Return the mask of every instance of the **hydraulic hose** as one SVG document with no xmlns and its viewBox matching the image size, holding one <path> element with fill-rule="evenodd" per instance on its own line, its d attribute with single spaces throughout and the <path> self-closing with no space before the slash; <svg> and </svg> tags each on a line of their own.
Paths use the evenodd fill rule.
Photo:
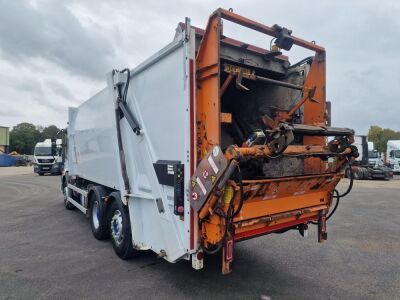
<svg viewBox="0 0 400 300">
<path fill-rule="evenodd" d="M 338 190 L 336 189 L 334 189 L 332 197 L 336 199 L 336 202 L 334 206 L 332 211 L 327 215 L 326 220 L 329 220 L 333 215 L 337 209 L 339 205 L 340 199 L 341 198 L 349 194 L 352 189 L 354 180 L 354 177 L 353 172 L 350 164 L 349 166 L 350 174 L 349 172 L 350 177 L 350 181 L 349 185 L 347 189 L 343 194 L 339 194 Z M 309 222 L 312 224 L 316 225 L 319 223 L 312 221 Z"/>
<path fill-rule="evenodd" d="M 244 194 L 243 183 L 243 179 L 241 171 L 239 165 L 238 166 L 238 176 L 240 191 L 240 199 L 239 204 L 237 210 L 233 212 L 232 217 L 232 219 L 240 212 L 243 206 L 244 200 Z"/>
<path fill-rule="evenodd" d="M 338 191 L 335 189 L 334 188 L 333 195 L 332 197 L 336 199 L 336 201 L 335 205 L 333 209 L 328 215 L 326 218 L 326 220 L 329 220 L 330 218 L 335 212 L 339 204 L 340 198 L 341 198 Z"/>
<path fill-rule="evenodd" d="M 350 182 L 348 188 L 344 193 L 340 195 L 338 193 L 338 197 L 340 198 L 345 196 L 350 193 L 350 190 L 351 192 L 353 186 L 354 176 L 352 168 L 352 166 L 350 163 L 349 167 L 350 173 L 349 171 L 350 178 Z"/>
<path fill-rule="evenodd" d="M 218 207 L 216 207 L 214 211 L 215 213 L 225 219 L 225 227 L 224 234 L 220 241 L 219 241 L 217 246 L 215 249 L 211 250 L 207 249 L 206 247 L 202 246 L 203 251 L 208 254 L 213 254 L 218 253 L 221 249 L 225 241 L 228 231 L 229 223 L 229 219 L 227 215 L 222 208 Z"/>
</svg>

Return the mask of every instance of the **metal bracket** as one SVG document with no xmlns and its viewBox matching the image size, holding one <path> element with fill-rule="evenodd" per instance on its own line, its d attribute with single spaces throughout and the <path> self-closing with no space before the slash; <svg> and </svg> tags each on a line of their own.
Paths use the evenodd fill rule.
<svg viewBox="0 0 400 300">
<path fill-rule="evenodd" d="M 187 17 L 185 19 L 185 36 L 184 38 L 185 42 L 188 42 L 190 38 L 191 21 L 191 19 Z"/>
<path fill-rule="evenodd" d="M 137 123 L 137 122 L 132 114 L 129 110 L 127 106 L 126 102 L 120 101 L 118 101 L 118 106 L 121 111 L 123 116 L 125 117 L 128 123 L 136 135 L 140 135 L 142 133 L 140 128 Z"/>
</svg>

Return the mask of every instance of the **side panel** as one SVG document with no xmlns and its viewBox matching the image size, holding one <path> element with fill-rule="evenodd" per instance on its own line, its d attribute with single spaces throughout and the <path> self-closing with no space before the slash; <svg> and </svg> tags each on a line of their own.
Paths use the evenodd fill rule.
<svg viewBox="0 0 400 300">
<path fill-rule="evenodd" d="M 119 188 L 121 180 L 121 175 L 116 136 L 114 106 L 112 99 L 109 94 L 108 90 L 104 89 L 77 108 L 70 108 L 69 113 L 69 123 L 68 134 L 69 138 L 68 157 L 68 170 L 71 175 L 76 175 L 100 184 L 113 188 Z"/>
<path fill-rule="evenodd" d="M 131 72 L 131 79 L 127 99 L 128 107 L 137 120 L 142 132 L 140 136 L 135 135 L 125 119 L 121 119 L 121 132 L 124 145 L 127 168 L 132 191 L 128 202 L 132 226 L 132 237 L 136 247 L 142 249 L 151 249 L 157 253 L 165 253 L 165 259 L 172 262 L 186 255 L 189 251 L 190 206 L 187 199 L 188 185 L 190 174 L 190 100 L 189 60 L 194 56 L 194 47 L 189 46 L 194 37 L 190 38 L 189 42 L 185 42 L 182 36 L 169 45 L 142 65 Z M 179 161 L 184 165 L 185 187 L 185 201 L 183 218 L 174 214 L 174 192 L 173 187 L 159 184 L 153 165 L 157 160 L 170 160 Z M 156 201 L 161 202 L 164 210 L 160 211 Z"/>
</svg>

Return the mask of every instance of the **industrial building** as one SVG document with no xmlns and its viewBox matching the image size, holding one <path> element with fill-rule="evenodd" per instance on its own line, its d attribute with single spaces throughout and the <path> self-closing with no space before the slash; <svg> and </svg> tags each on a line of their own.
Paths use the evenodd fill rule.
<svg viewBox="0 0 400 300">
<path fill-rule="evenodd" d="M 9 151 L 9 131 L 9 127 L 0 126 L 0 153 L 8 153 Z"/>
</svg>

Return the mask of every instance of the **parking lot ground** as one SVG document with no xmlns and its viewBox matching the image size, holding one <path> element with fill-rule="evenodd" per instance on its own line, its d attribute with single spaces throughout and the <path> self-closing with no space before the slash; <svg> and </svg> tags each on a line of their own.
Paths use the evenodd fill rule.
<svg viewBox="0 0 400 300">
<path fill-rule="evenodd" d="M 33 166 L 21 166 L 19 167 L 0 167 L 0 176 L 7 176 L 22 175 L 33 174 Z"/>
<path fill-rule="evenodd" d="M 218 256 L 206 256 L 204 269 L 200 271 L 193 270 L 187 260 L 171 265 L 150 252 L 144 252 L 138 257 L 129 261 L 123 261 L 116 257 L 109 242 L 99 242 L 92 237 L 89 223 L 85 216 L 77 211 L 64 210 L 58 176 L 27 175 L 0 176 L 0 299 L 11 299 L 63 298 L 72 299 L 88 298 L 106 299 L 125 298 L 148 299 L 316 299 L 398 299 L 400 294 L 400 181 L 388 182 L 357 182 L 352 193 L 347 197 L 343 198 L 336 213 L 328 223 L 328 242 L 318 245 L 315 227 L 310 228 L 309 238 L 302 238 L 295 230 L 281 235 L 274 234 L 235 244 L 235 262 L 232 274 L 223 277 L 220 273 L 220 260 Z M 345 181 L 340 188 L 345 189 Z"/>
</svg>

